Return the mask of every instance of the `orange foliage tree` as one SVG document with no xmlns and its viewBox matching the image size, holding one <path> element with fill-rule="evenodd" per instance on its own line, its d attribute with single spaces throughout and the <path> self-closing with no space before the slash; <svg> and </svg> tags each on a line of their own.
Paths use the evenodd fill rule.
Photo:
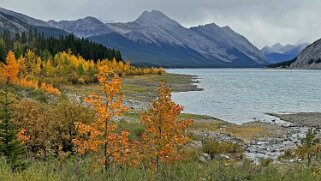
<svg viewBox="0 0 321 181">
<path fill-rule="evenodd" d="M 53 87 L 51 84 L 41 83 L 40 89 L 41 89 L 47 92 L 47 93 L 55 95 L 60 96 L 61 94 L 59 90 L 59 89 Z"/>
<path fill-rule="evenodd" d="M 39 89 L 43 90 L 48 93 L 51 94 L 59 96 L 61 94 L 60 93 L 59 89 L 55 88 L 50 84 L 42 83 L 40 87 L 37 80 L 28 80 L 27 78 L 23 77 L 22 76 L 27 73 L 26 72 L 27 66 L 25 65 L 26 61 L 23 57 L 20 57 L 18 61 L 17 61 L 13 52 L 9 51 L 7 56 L 6 59 L 6 64 L 0 64 L 0 82 L 3 82 L 18 85 L 22 87 L 35 89 Z M 19 74 L 21 74 L 20 76 L 19 78 Z"/>
<path fill-rule="evenodd" d="M 7 56 L 6 59 L 6 64 L 2 64 L 1 67 L 1 77 L 2 81 L 4 81 L 8 83 L 16 83 L 17 79 L 18 81 L 19 65 L 17 61 L 13 52 L 11 51 L 9 51 Z"/>
<path fill-rule="evenodd" d="M 113 73 L 106 65 L 99 68 L 98 80 L 101 86 L 101 90 L 104 96 L 93 94 L 84 100 L 96 109 L 98 115 L 97 120 L 89 124 L 78 123 L 76 126 L 77 131 L 84 137 L 78 138 L 73 140 L 73 143 L 77 145 L 77 151 L 83 155 L 86 151 L 98 152 L 99 153 L 103 152 L 102 164 L 104 165 L 106 170 L 112 162 L 118 164 L 122 164 L 130 160 L 132 164 L 138 164 L 136 157 L 134 160 L 134 152 L 131 148 L 136 144 L 130 141 L 128 138 L 129 133 L 126 131 L 122 131 L 119 135 L 116 131 L 117 126 L 113 120 L 116 117 L 122 116 L 128 109 L 128 108 L 122 105 L 123 97 L 120 91 L 121 89 L 122 80 L 115 73 L 113 78 L 109 79 L 109 75 Z"/>
<path fill-rule="evenodd" d="M 186 128 L 191 124 L 192 124 L 192 120 L 178 120 L 177 116 L 180 114 L 183 109 L 183 107 L 176 104 L 171 100 L 171 89 L 166 86 L 164 82 L 162 82 L 158 90 L 158 99 L 152 102 L 152 107 L 145 113 L 141 115 L 141 123 L 146 127 L 145 131 L 143 135 L 144 147 L 144 157 L 148 160 L 150 160 L 150 163 L 158 169 L 160 163 L 175 163 L 179 160 L 183 158 L 182 147 L 188 142 L 189 138 L 186 132 Z"/>
</svg>

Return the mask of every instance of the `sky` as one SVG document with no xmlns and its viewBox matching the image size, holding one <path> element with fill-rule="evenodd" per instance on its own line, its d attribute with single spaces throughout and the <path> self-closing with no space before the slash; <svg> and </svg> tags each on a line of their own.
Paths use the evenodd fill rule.
<svg viewBox="0 0 321 181">
<path fill-rule="evenodd" d="M 18 12 L 43 20 L 73 20 L 89 16 L 93 16 L 105 22 L 126 22 L 135 20 L 144 10 L 159 10 L 186 27 L 196 26 L 211 23 L 215 23 L 221 26 L 229 26 L 237 32 L 243 35 L 259 48 L 261 48 L 266 45 L 270 46 L 276 43 L 287 44 L 291 44 L 311 42 L 321 38 L 321 0 L 0 0 L 0 6 Z"/>
</svg>

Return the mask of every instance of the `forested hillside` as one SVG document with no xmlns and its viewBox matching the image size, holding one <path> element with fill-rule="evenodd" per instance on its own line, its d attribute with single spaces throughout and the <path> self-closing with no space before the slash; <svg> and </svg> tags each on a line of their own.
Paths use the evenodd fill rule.
<svg viewBox="0 0 321 181">
<path fill-rule="evenodd" d="M 13 34 L 6 30 L 0 33 L 0 57 L 3 61 L 9 50 L 13 51 L 17 57 L 24 55 L 28 50 L 32 50 L 35 54 L 40 56 L 44 58 L 52 57 L 56 54 L 63 51 L 68 51 L 76 55 L 79 55 L 86 59 L 94 60 L 95 61 L 99 60 L 106 59 L 112 60 L 114 58 L 118 61 L 122 60 L 121 53 L 117 50 L 107 48 L 101 44 L 95 43 L 83 38 L 80 39 L 71 34 L 66 36 L 60 35 L 59 37 L 45 36 L 45 34 L 40 32 L 36 29 L 25 32 Z"/>
</svg>

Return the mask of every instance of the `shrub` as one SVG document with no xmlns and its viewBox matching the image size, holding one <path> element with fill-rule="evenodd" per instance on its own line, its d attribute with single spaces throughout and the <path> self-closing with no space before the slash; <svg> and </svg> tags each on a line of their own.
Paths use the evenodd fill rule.
<svg viewBox="0 0 321 181">
<path fill-rule="evenodd" d="M 202 150 L 203 152 L 208 154 L 210 155 L 212 159 L 216 156 L 215 155 L 227 153 L 233 154 L 242 152 L 242 149 L 240 145 L 234 143 L 228 142 L 221 142 L 214 139 L 208 139 L 210 140 L 205 140 L 203 143 Z"/>
</svg>

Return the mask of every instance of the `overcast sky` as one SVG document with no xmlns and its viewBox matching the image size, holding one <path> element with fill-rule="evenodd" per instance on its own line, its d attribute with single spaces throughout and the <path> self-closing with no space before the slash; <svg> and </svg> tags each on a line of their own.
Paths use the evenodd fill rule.
<svg viewBox="0 0 321 181">
<path fill-rule="evenodd" d="M 116 21 L 125 22 L 134 20 L 145 10 L 159 10 L 180 23 L 187 27 L 210 23 L 214 22 L 221 26 L 229 26 L 246 37 L 253 43 L 260 48 L 266 45 L 271 45 L 278 42 L 285 44 L 294 44 L 298 42 L 313 42 L 321 37 L 321 0 L 0 0 L 0 6 L 9 9 L 43 20 L 48 20 L 52 19 L 57 20 L 69 20 L 78 19 L 87 16 L 93 16 L 105 21 Z"/>
</svg>

